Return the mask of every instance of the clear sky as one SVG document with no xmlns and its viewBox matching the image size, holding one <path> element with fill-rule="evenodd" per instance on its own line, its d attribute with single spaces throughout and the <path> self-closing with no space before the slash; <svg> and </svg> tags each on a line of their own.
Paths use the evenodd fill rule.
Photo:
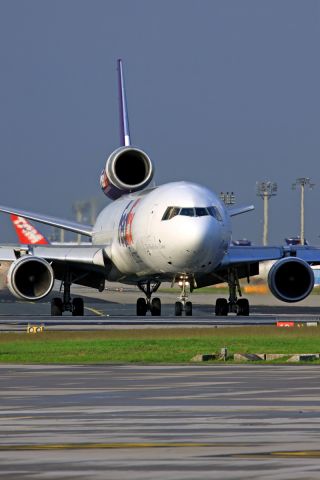
<svg viewBox="0 0 320 480">
<path fill-rule="evenodd" d="M 299 234 L 299 193 L 290 189 L 296 177 L 310 177 L 317 186 L 306 194 L 306 236 L 313 244 L 320 244 L 320 222 L 318 213 L 320 200 L 320 68 L 319 57 L 320 35 L 320 2 L 315 0 L 15 0 L 0 0 L 0 132 L 1 178 L 0 203 L 72 219 L 72 202 L 98 195 L 102 205 L 106 200 L 99 187 L 99 176 L 107 154 L 117 147 L 119 141 L 116 72 L 116 58 L 123 57 L 126 80 L 132 140 L 138 146 L 144 148 L 155 162 L 157 183 L 183 179 L 204 184 L 217 191 L 235 191 L 238 204 L 255 203 L 256 210 L 233 220 L 235 238 L 247 237 L 260 244 L 262 239 L 262 200 L 255 195 L 255 184 L 259 179 L 278 182 L 278 195 L 270 200 L 270 243 L 282 243 L 284 236 Z M 5 215 L 1 215 L 1 241 L 15 240 Z"/>
</svg>

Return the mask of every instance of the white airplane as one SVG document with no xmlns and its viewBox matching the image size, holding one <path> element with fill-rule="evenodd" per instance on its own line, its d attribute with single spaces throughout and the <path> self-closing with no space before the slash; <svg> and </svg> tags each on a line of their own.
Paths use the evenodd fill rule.
<svg viewBox="0 0 320 480">
<path fill-rule="evenodd" d="M 102 291 L 107 280 L 137 285 L 144 295 L 137 300 L 136 312 L 140 317 L 150 311 L 152 315 L 161 315 L 161 303 L 159 297 L 151 298 L 162 282 L 178 283 L 181 288 L 181 297 L 175 304 L 175 315 L 192 315 L 192 304 L 188 299 L 188 292 L 197 288 L 227 281 L 229 288 L 229 299 L 219 298 L 215 305 L 215 315 L 224 316 L 231 312 L 241 315 L 249 315 L 249 301 L 241 297 L 239 279 L 259 274 L 259 261 L 277 260 L 271 269 L 268 278 L 269 287 L 276 297 L 286 302 L 300 301 L 310 294 L 314 285 L 314 277 L 310 264 L 320 263 L 320 249 L 308 246 L 269 247 L 231 246 L 231 217 L 252 210 L 253 206 L 227 208 L 215 193 L 200 185 L 182 181 L 149 188 L 154 175 L 154 166 L 149 156 L 141 149 L 131 144 L 122 63 L 118 59 L 118 71 L 121 124 L 121 146 L 108 157 L 100 179 L 103 192 L 114 201 L 103 209 L 93 226 L 86 225 L 4 206 L 0 206 L 0 211 L 21 216 L 28 219 L 72 231 L 89 237 L 93 243 L 89 246 L 74 246 L 32 245 L 12 247 L 0 246 L 0 262 L 8 264 L 7 281 L 9 289 L 16 297 L 32 301 L 42 299 L 51 292 L 55 279 L 62 280 L 63 296 L 54 298 L 51 303 L 51 315 L 61 315 L 63 311 L 71 311 L 73 315 L 83 315 L 83 299 L 77 298 L 71 299 L 70 288 L 72 284 L 85 285 Z"/>
</svg>

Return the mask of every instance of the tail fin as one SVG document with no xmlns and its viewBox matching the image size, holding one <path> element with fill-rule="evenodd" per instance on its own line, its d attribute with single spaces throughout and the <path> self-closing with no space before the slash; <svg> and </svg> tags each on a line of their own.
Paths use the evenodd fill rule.
<svg viewBox="0 0 320 480">
<path fill-rule="evenodd" d="M 124 81 L 122 65 L 122 60 L 118 58 L 118 75 L 119 97 L 120 123 L 120 146 L 129 146 L 131 145 L 129 125 L 127 106 L 125 86 Z"/>
<path fill-rule="evenodd" d="M 23 217 L 11 214 L 11 220 L 15 229 L 20 243 L 23 244 L 47 244 L 49 243 L 47 239 L 32 225 Z"/>
</svg>

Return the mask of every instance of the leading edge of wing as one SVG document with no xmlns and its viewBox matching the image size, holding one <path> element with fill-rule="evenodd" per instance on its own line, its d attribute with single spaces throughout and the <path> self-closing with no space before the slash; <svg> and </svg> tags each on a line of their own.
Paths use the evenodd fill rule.
<svg viewBox="0 0 320 480">
<path fill-rule="evenodd" d="M 81 224 L 77 222 L 67 220 L 36 213 L 13 208 L 4 206 L 0 206 L 0 212 L 17 215 L 37 222 L 52 226 L 70 231 L 90 237 L 92 237 L 92 226 L 86 225 Z"/>
<path fill-rule="evenodd" d="M 228 212 L 230 216 L 234 216 L 249 212 L 254 210 L 256 208 L 252 205 L 247 205 L 249 206 L 242 206 L 230 207 L 228 208 Z"/>
</svg>

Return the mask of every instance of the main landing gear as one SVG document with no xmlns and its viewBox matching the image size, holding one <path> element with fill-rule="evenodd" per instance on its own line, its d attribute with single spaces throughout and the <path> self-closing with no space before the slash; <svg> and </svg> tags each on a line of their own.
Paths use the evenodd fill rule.
<svg viewBox="0 0 320 480">
<path fill-rule="evenodd" d="M 242 296 L 241 289 L 239 281 L 236 270 L 231 269 L 228 273 L 229 299 L 229 302 L 224 298 L 218 298 L 215 305 L 215 316 L 226 316 L 230 313 L 235 313 L 239 316 L 249 316 L 249 311 L 250 309 L 248 300 L 243 298 L 237 299 L 237 291 L 240 297 Z"/>
<path fill-rule="evenodd" d="M 184 310 L 185 315 L 188 316 L 192 316 L 192 302 L 188 300 L 189 296 L 190 286 L 189 277 L 186 275 L 181 275 L 178 283 L 181 289 L 181 293 L 179 299 L 180 300 L 175 303 L 175 316 L 181 316 Z"/>
<path fill-rule="evenodd" d="M 155 298 L 151 299 L 152 294 L 156 292 L 161 284 L 161 282 L 145 281 L 147 282 L 142 282 L 138 283 L 138 288 L 146 295 L 146 299 L 142 297 L 138 298 L 136 306 L 136 310 L 137 316 L 145 316 L 148 310 L 150 311 L 152 316 L 161 316 L 161 303 L 160 298 Z"/>
<path fill-rule="evenodd" d="M 78 297 L 71 299 L 70 291 L 71 283 L 71 275 L 68 271 L 62 283 L 63 291 L 63 299 L 59 297 L 56 297 L 51 300 L 51 316 L 61 316 L 64 311 L 72 312 L 72 316 L 84 316 L 84 303 L 82 298 Z"/>
</svg>

